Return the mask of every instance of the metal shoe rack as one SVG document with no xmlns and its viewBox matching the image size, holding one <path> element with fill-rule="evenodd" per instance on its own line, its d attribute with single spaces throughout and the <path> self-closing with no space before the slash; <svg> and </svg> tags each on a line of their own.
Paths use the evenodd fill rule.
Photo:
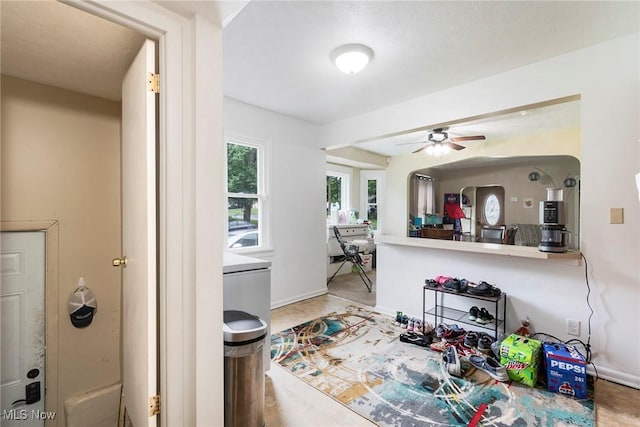
<svg viewBox="0 0 640 427">
<path fill-rule="evenodd" d="M 449 291 L 439 286 L 435 288 L 424 285 L 423 290 L 423 324 L 425 324 L 427 315 L 434 315 L 434 327 L 441 323 L 446 319 L 461 323 L 475 326 L 483 329 L 492 330 L 495 338 L 497 338 L 498 331 L 501 327 L 503 333 L 506 333 L 506 302 L 507 296 L 504 292 L 499 296 L 482 296 L 474 295 L 462 292 Z M 494 320 L 486 324 L 481 324 L 468 319 L 468 311 L 460 310 L 444 306 L 443 303 L 445 294 L 466 298 L 488 302 L 494 304 L 494 308 L 493 312 Z M 434 293 L 434 307 L 428 310 L 426 308 L 426 297 L 428 291 Z M 500 310 L 500 305 L 502 305 L 502 317 L 499 318 Z"/>
</svg>

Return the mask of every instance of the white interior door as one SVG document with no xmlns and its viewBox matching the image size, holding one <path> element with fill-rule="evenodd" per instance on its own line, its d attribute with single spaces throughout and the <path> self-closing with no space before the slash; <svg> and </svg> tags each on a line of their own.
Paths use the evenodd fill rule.
<svg viewBox="0 0 640 427">
<path fill-rule="evenodd" d="M 44 411 L 45 351 L 45 232 L 2 232 L 0 261 L 1 273 L 0 300 L 1 378 L 0 382 L 1 404 L 0 424 L 4 427 L 22 426 L 27 427 L 43 426 L 46 415 Z"/>
<path fill-rule="evenodd" d="M 149 74 L 155 71 L 155 43 L 147 39 L 124 77 L 122 92 L 122 188 L 123 254 L 128 261 L 123 270 L 123 389 L 126 411 L 135 427 L 156 426 L 158 416 L 150 414 L 150 398 L 157 394 L 157 301 L 156 270 L 156 109 L 156 94 L 148 89 L 147 83 Z"/>
</svg>

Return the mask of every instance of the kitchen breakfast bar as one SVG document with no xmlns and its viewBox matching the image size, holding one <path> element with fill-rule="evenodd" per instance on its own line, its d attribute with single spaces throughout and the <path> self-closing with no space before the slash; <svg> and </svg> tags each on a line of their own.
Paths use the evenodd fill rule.
<svg viewBox="0 0 640 427">
<path fill-rule="evenodd" d="M 558 275 L 568 275 L 579 277 L 579 270 L 574 267 L 581 265 L 580 252 L 550 253 L 542 252 L 536 247 L 422 238 L 387 235 L 381 235 L 376 238 L 377 271 L 376 286 L 377 301 L 376 310 L 394 316 L 397 310 L 414 317 L 422 317 L 423 308 L 423 287 L 426 279 L 441 275 L 466 279 L 475 282 L 486 281 L 499 287 L 510 296 L 509 306 L 531 299 L 529 293 L 538 293 L 553 283 Z M 447 298 L 447 305 L 455 309 L 465 311 L 469 310 L 469 300 L 452 295 Z M 513 308 L 507 307 L 506 316 L 510 325 L 518 324 L 519 320 Z M 535 278 L 531 273 L 532 267 L 536 272 Z"/>
</svg>

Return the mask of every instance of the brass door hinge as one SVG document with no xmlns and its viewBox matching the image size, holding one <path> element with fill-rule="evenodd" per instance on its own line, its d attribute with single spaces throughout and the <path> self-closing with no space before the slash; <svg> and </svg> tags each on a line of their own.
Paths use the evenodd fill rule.
<svg viewBox="0 0 640 427">
<path fill-rule="evenodd" d="M 124 257 L 120 258 L 114 258 L 112 261 L 112 266 L 117 267 L 126 267 L 127 263 L 127 259 L 125 255 Z"/>
<path fill-rule="evenodd" d="M 148 76 L 148 90 L 153 92 L 157 94 L 160 90 L 159 79 L 159 74 L 155 73 L 149 73 Z"/>
<path fill-rule="evenodd" d="M 160 396 L 158 395 L 154 395 L 149 398 L 149 417 L 155 416 L 160 414 Z"/>
</svg>

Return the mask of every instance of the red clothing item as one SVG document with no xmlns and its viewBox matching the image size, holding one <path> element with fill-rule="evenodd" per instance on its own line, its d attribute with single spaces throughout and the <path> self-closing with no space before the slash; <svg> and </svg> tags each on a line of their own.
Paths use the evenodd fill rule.
<svg viewBox="0 0 640 427">
<path fill-rule="evenodd" d="M 450 218 L 455 219 L 465 218 L 465 215 L 459 204 L 455 203 L 446 203 L 444 207 L 446 215 Z"/>
</svg>

